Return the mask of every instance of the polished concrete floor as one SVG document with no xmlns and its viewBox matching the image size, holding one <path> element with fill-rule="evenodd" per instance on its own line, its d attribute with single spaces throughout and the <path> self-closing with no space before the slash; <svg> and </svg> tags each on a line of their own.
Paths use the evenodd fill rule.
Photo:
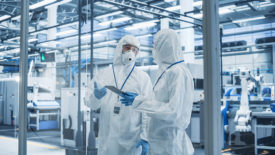
<svg viewBox="0 0 275 155">
<path fill-rule="evenodd" d="M 53 130 L 35 131 L 29 130 L 27 136 L 27 142 L 28 140 L 27 147 L 28 155 L 65 155 L 65 150 L 60 144 L 60 131 L 58 130 Z M 0 155 L 17 155 L 18 153 L 18 129 L 11 126 L 6 126 L 0 125 Z M 255 149 L 251 147 L 248 147 L 244 148 L 230 148 L 223 151 L 222 155 L 243 154 L 241 155 L 250 154 L 248 155 L 254 154 L 253 149 Z M 204 155 L 204 149 L 194 145 L 195 147 L 195 155 Z M 264 154 L 268 154 L 270 153 L 266 153 Z"/>
</svg>

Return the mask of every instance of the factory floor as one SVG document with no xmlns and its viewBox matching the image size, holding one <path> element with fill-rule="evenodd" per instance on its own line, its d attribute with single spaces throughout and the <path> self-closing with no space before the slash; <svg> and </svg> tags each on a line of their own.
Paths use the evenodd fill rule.
<svg viewBox="0 0 275 155">
<path fill-rule="evenodd" d="M 56 155 L 65 155 L 65 149 L 61 146 L 60 145 L 60 131 L 58 130 L 54 130 L 34 131 L 28 130 L 27 138 L 28 144 L 27 142 L 27 147 L 28 155 L 38 155 L 36 154 L 43 155 Z M 0 155 L 14 155 L 18 154 L 18 128 L 15 128 L 11 126 L 6 126 L 0 125 Z M 254 151 L 253 153 L 254 148 L 252 147 L 234 147 L 236 148 L 231 148 L 223 150 L 223 155 L 242 154 L 254 154 Z M 195 149 L 195 151 L 194 155 L 204 155 L 204 149 L 194 145 Z M 269 153 L 265 153 L 263 154 L 267 154 Z"/>
</svg>

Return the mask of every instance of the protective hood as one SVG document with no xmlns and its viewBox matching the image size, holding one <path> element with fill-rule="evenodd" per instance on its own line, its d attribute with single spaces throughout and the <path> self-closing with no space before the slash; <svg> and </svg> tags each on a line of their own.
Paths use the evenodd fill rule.
<svg viewBox="0 0 275 155">
<path fill-rule="evenodd" d="M 136 48 L 140 48 L 140 42 L 135 37 L 130 35 L 127 35 L 122 38 L 120 40 L 117 45 L 116 50 L 115 48 L 114 59 L 113 63 L 116 65 L 123 65 L 122 60 L 122 51 L 123 45 L 125 45 L 129 44 L 138 47 Z"/>
<path fill-rule="evenodd" d="M 181 46 L 180 39 L 178 35 L 174 30 L 168 29 L 162 29 L 164 30 L 160 30 L 155 36 L 154 39 L 154 43 L 153 56 L 155 60 L 159 65 L 166 64 L 171 64 L 178 61 L 183 60 L 183 53 L 181 50 Z"/>
</svg>

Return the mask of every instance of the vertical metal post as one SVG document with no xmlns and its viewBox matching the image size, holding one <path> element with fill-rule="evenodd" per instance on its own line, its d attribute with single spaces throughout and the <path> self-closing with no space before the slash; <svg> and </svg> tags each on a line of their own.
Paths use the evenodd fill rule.
<svg viewBox="0 0 275 155">
<path fill-rule="evenodd" d="M 205 134 L 204 132 L 205 140 L 205 155 L 216 155 L 221 154 L 221 138 L 222 134 L 221 129 L 221 114 L 220 105 L 221 101 L 220 96 L 221 91 L 220 86 L 221 82 L 219 81 L 221 80 L 220 75 L 221 75 L 220 71 L 221 63 L 219 58 L 220 54 L 219 35 L 219 19 L 218 0 L 203 0 L 203 39 L 204 61 L 204 92 L 205 96 L 204 115 Z"/>
<path fill-rule="evenodd" d="M 90 19 L 90 30 L 91 34 L 90 47 L 90 77 L 92 80 L 94 73 L 94 64 L 93 47 L 94 49 L 93 43 L 93 39 L 94 21 L 94 0 L 91 0 L 90 3 L 90 10 L 91 14 Z M 94 113 L 91 109 L 90 116 L 90 130 L 88 140 L 88 149 L 92 155 L 96 154 L 96 140 L 94 128 L 94 124 L 93 119 Z"/>
<path fill-rule="evenodd" d="M 275 43 L 273 44 L 272 45 L 272 58 L 273 72 L 273 83 L 275 83 Z"/>
<path fill-rule="evenodd" d="M 81 33 L 82 15 L 82 0 L 78 0 L 78 111 L 77 118 L 78 116 L 77 129 L 77 141 L 76 139 L 77 146 L 82 147 L 82 142 L 83 142 L 82 138 L 81 126 L 82 122 L 81 107 Z"/>
<path fill-rule="evenodd" d="M 94 0 L 92 0 L 90 1 L 91 5 L 90 3 L 91 17 L 91 23 L 90 27 L 91 31 L 91 36 L 90 49 L 91 47 L 90 51 L 91 49 L 90 58 L 90 68 L 91 66 L 90 71 L 90 77 L 92 80 L 93 76 L 93 72 L 94 70 L 93 65 L 94 61 L 93 52 L 93 46 L 94 48 L 93 43 L 93 35 L 94 19 L 94 12 L 93 14 L 94 8 Z"/>
<path fill-rule="evenodd" d="M 20 72 L 19 93 L 19 139 L 18 154 L 21 155 L 26 155 L 27 151 L 26 143 L 27 131 L 27 83 L 27 79 L 28 59 L 28 37 L 29 17 L 29 0 L 22 0 L 21 3 L 21 11 L 20 32 Z"/>
</svg>

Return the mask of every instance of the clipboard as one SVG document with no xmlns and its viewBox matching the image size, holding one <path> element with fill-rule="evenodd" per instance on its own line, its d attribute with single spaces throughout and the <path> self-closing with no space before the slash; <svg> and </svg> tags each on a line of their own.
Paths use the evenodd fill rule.
<svg viewBox="0 0 275 155">
<path fill-rule="evenodd" d="M 107 85 L 104 87 L 119 95 L 120 96 L 121 96 L 126 93 L 122 91 L 115 87 L 110 85 Z"/>
</svg>

